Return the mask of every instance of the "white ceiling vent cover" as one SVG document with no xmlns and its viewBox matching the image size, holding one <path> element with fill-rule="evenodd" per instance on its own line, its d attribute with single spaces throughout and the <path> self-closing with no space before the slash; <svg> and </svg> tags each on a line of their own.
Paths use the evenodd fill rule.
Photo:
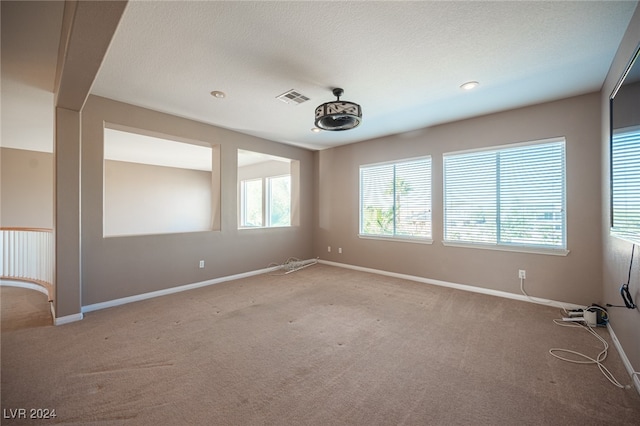
<svg viewBox="0 0 640 426">
<path fill-rule="evenodd" d="M 292 89 L 276 97 L 278 99 L 288 104 L 298 105 L 307 101 L 311 99 L 305 96 L 293 89 Z"/>
</svg>

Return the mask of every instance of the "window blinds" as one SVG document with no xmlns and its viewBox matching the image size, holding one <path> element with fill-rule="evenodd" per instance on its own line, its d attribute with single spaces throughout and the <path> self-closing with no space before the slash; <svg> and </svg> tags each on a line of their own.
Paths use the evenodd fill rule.
<svg viewBox="0 0 640 426">
<path fill-rule="evenodd" d="M 431 238 L 431 157 L 425 157 L 401 162 L 364 166 L 360 167 L 360 234 L 368 236 L 380 236 L 410 238 Z"/>
<path fill-rule="evenodd" d="M 611 186 L 612 196 L 612 234 L 640 245 L 640 129 L 613 134 L 611 152 L 611 172 L 612 182 Z"/>
<path fill-rule="evenodd" d="M 461 153 L 444 154 L 444 241 L 451 242 L 566 249 L 565 178 L 565 140 L 556 140 L 552 142 L 538 142 L 498 149 Z"/>
</svg>

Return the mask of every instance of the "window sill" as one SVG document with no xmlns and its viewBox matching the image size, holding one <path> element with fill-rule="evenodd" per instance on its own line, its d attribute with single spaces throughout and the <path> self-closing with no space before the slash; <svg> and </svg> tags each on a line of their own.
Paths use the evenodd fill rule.
<svg viewBox="0 0 640 426">
<path fill-rule="evenodd" d="M 382 236 L 378 236 L 358 234 L 358 237 L 362 239 L 388 241 L 403 242 L 407 243 L 428 244 L 433 244 L 433 239 L 423 238 L 401 237 L 395 236 L 390 237 Z"/>
<path fill-rule="evenodd" d="M 261 230 L 267 230 L 284 229 L 288 229 L 293 228 L 296 226 L 288 225 L 284 225 L 282 226 L 266 226 L 246 227 L 238 227 L 237 229 L 240 231 Z"/>
<path fill-rule="evenodd" d="M 513 252 L 533 254 L 537 254 L 559 256 L 566 256 L 571 252 L 566 249 L 542 248 L 500 245 L 485 245 L 481 244 L 461 243 L 444 241 L 441 243 L 445 246 L 478 249 L 492 250 Z"/>
</svg>

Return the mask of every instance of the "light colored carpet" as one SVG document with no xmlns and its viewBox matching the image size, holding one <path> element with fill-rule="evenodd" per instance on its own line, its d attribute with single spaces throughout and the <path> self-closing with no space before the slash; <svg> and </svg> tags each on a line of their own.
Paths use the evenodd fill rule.
<svg viewBox="0 0 640 426">
<path fill-rule="evenodd" d="M 47 295 L 35 290 L 18 287 L 1 285 L 0 288 L 0 308 L 1 328 L 2 332 L 14 330 L 52 325 L 52 319 Z"/>
<path fill-rule="evenodd" d="M 391 425 L 636 424 L 640 418 L 640 398 L 634 389 L 619 389 L 610 384 L 595 366 L 564 363 L 548 354 L 550 347 L 570 348 L 595 356 L 601 350 L 600 343 L 585 331 L 560 327 L 551 322 L 561 314 L 556 308 L 443 288 L 324 265 L 316 265 L 285 276 L 263 275 L 90 313 L 79 323 L 2 332 L 2 408 L 56 408 L 56 423 L 70 424 L 193 425 Z M 624 383 L 631 383 L 613 346 L 605 365 Z M 609 339 L 605 329 L 598 331 Z"/>
</svg>

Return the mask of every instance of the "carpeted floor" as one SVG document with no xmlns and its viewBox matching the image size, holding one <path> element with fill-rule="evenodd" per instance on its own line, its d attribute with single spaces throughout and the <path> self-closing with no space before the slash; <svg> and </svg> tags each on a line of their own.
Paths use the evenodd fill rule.
<svg viewBox="0 0 640 426">
<path fill-rule="evenodd" d="M 11 286 L 0 285 L 0 308 L 1 328 L 2 332 L 30 328 L 52 325 L 52 320 L 48 298 L 45 294 L 34 290 Z"/>
<path fill-rule="evenodd" d="M 551 320 L 560 316 L 560 309 L 412 282 L 324 265 L 316 265 L 285 276 L 263 275 L 90 313 L 82 321 L 57 327 L 50 326 L 2 331 L 2 411 L 19 408 L 56 409 L 54 420 L 27 420 L 3 419 L 1 424 L 200 425 L 388 425 L 639 424 L 640 398 L 634 389 L 618 389 L 608 382 L 595 365 L 567 364 L 548 354 L 550 347 L 574 349 L 596 357 L 602 345 L 585 331 L 556 326 Z M 624 384 L 631 382 L 613 346 L 605 364 Z M 609 339 L 604 328 L 598 332 Z"/>
</svg>

